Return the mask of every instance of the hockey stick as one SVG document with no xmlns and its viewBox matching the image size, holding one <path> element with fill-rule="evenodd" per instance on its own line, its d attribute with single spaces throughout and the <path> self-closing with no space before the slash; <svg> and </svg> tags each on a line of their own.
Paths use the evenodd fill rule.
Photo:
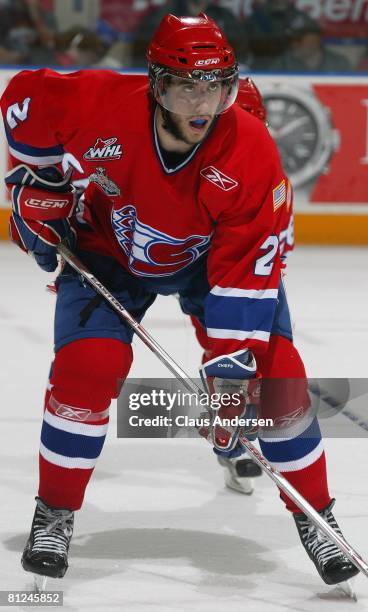
<svg viewBox="0 0 368 612">
<path fill-rule="evenodd" d="M 62 242 L 58 247 L 58 252 L 67 263 L 81 276 L 88 282 L 133 329 L 145 344 L 183 385 L 187 390 L 198 395 L 203 395 L 203 389 L 197 385 L 157 342 L 129 313 L 124 307 L 69 249 Z M 328 538 L 334 542 L 337 546 L 363 574 L 368 577 L 368 565 L 352 546 L 342 537 L 337 534 L 332 528 L 290 483 L 275 469 L 269 463 L 251 442 L 246 437 L 238 440 L 258 465 L 298 507 L 312 521 L 316 528 L 320 529 Z"/>
</svg>

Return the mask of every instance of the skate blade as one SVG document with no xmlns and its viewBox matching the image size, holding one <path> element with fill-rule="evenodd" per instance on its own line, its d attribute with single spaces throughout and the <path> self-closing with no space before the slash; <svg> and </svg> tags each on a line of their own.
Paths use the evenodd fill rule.
<svg viewBox="0 0 368 612">
<path fill-rule="evenodd" d="M 318 593 L 318 596 L 320 599 L 333 601 L 342 600 L 348 600 L 356 602 L 358 601 L 357 596 L 354 590 L 352 583 L 352 579 L 348 580 L 335 585 L 332 589 L 331 588 L 328 592 Z"/>
<path fill-rule="evenodd" d="M 45 592 L 46 590 L 46 586 L 48 577 L 46 576 L 41 575 L 37 574 L 34 574 L 34 591 L 37 593 Z"/>
<path fill-rule="evenodd" d="M 232 490 L 245 495 L 250 495 L 254 492 L 253 481 L 251 478 L 236 478 L 229 473 L 230 472 L 225 472 L 225 483 L 226 487 Z"/>
<path fill-rule="evenodd" d="M 345 596 L 355 601 L 356 602 L 358 601 L 357 596 L 354 590 L 352 582 L 352 579 L 350 579 L 337 585 L 338 590 L 342 592 Z"/>
</svg>

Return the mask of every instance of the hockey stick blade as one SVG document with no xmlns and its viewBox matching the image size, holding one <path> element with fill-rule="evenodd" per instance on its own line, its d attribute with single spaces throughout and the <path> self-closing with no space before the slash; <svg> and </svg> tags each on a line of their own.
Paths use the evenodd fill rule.
<svg viewBox="0 0 368 612">
<path fill-rule="evenodd" d="M 128 323 L 145 344 L 183 385 L 188 390 L 201 396 L 205 393 L 203 389 L 199 387 L 157 342 L 130 314 L 123 306 L 108 290 L 88 269 L 80 260 L 66 245 L 60 243 L 57 249 L 62 258 L 105 299 L 114 310 Z M 364 575 L 368 578 L 368 565 L 364 560 L 345 539 L 338 535 L 320 515 L 288 481 L 275 469 L 269 463 L 251 442 L 246 438 L 241 438 L 240 442 L 257 464 L 298 507 L 302 513 L 306 514 L 317 528 L 321 530 L 327 537 L 335 543 L 338 547 Z"/>
</svg>

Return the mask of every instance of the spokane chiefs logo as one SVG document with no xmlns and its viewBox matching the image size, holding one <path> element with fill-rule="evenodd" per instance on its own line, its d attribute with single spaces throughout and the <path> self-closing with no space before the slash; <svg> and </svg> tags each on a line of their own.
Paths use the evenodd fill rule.
<svg viewBox="0 0 368 612">
<path fill-rule="evenodd" d="M 118 210 L 114 210 L 112 214 L 112 225 L 120 245 L 128 258 L 128 264 L 132 273 L 139 276 L 152 277 L 169 276 L 186 267 L 195 261 L 208 250 L 211 236 L 193 235 L 183 239 L 179 239 L 158 231 L 138 220 L 135 207 L 130 204 Z"/>
<path fill-rule="evenodd" d="M 113 137 L 105 140 L 98 137 L 95 143 L 88 151 L 84 153 L 83 158 L 88 161 L 104 160 L 107 161 L 116 160 L 121 158 L 123 153 L 121 144 L 117 143 L 117 137 Z"/>
</svg>

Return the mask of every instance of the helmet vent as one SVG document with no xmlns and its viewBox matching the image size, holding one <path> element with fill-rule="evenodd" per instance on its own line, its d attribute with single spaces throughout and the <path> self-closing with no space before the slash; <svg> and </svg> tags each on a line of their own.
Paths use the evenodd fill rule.
<svg viewBox="0 0 368 612">
<path fill-rule="evenodd" d="M 215 45 L 209 44 L 211 45 L 193 45 L 192 49 L 210 49 L 215 48 Z"/>
</svg>

